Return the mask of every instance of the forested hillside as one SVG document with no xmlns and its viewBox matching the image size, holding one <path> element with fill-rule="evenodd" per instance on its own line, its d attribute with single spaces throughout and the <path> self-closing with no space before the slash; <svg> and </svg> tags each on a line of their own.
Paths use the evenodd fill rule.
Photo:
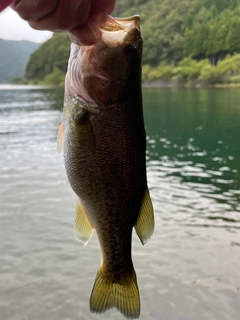
<svg viewBox="0 0 240 320">
<path fill-rule="evenodd" d="M 137 14 L 141 15 L 141 30 L 144 43 L 143 58 L 143 80 L 154 80 L 158 79 L 183 81 L 194 80 L 205 81 L 209 83 L 234 82 L 240 82 L 240 58 L 238 54 L 240 50 L 240 0 L 124 0 L 118 0 L 114 16 L 126 16 Z M 27 79 L 31 80 L 35 79 L 55 83 L 61 82 L 66 71 L 70 43 L 66 35 L 58 34 L 41 46 L 31 58 L 28 65 L 26 75 Z"/>
<path fill-rule="evenodd" d="M 28 41 L 16 41 L 6 40 L 0 39 L 0 82 L 3 83 L 10 82 L 14 77 L 18 77 L 23 78 L 25 74 L 25 70 L 31 53 L 35 51 L 39 46 L 40 44 L 35 43 Z"/>
<path fill-rule="evenodd" d="M 40 48 L 33 53 L 30 58 L 26 70 L 26 79 L 35 81 L 36 82 L 43 81 L 44 83 L 55 84 L 63 83 L 65 75 L 67 68 L 67 64 L 69 56 L 70 46 L 70 41 L 68 35 L 65 33 L 57 33 L 52 35 L 53 37 L 42 44 Z"/>
</svg>

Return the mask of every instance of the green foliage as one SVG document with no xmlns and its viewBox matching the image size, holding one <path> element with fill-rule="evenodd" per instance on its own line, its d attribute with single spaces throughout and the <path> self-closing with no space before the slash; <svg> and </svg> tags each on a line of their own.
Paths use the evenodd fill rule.
<svg viewBox="0 0 240 320">
<path fill-rule="evenodd" d="M 210 11 L 201 10 L 197 16 L 191 27 L 186 29 L 185 36 L 184 53 L 196 59 L 209 58 L 213 65 L 217 64 L 218 61 L 229 53 L 240 52 L 240 39 L 238 35 L 240 27 L 240 5 L 233 10 L 227 8 L 220 13 L 217 13 L 216 7 L 211 7 Z"/>
<path fill-rule="evenodd" d="M 57 67 L 55 67 L 54 70 L 43 79 L 43 82 L 48 85 L 50 84 L 57 85 L 62 85 L 64 84 L 65 76 L 65 72 L 64 72 Z"/>
<path fill-rule="evenodd" d="M 51 79 L 56 81 L 56 76 L 57 72 L 60 75 L 59 71 L 61 71 L 61 75 L 66 73 L 67 69 L 67 65 L 69 54 L 70 45 L 70 41 L 66 33 L 59 33 L 53 35 L 53 37 L 41 45 L 41 47 L 32 54 L 26 69 L 26 79 L 29 80 L 36 79 L 41 80 L 45 79 L 49 74 L 49 78 L 47 80 Z"/>
<path fill-rule="evenodd" d="M 223 60 L 219 62 L 217 66 L 207 65 L 201 70 L 201 73 L 198 80 L 202 80 L 210 84 L 218 84 L 225 83 L 234 84 L 239 83 L 240 85 L 240 54 L 233 56 L 228 56 Z"/>
<path fill-rule="evenodd" d="M 156 80 L 160 79 L 161 80 L 171 80 L 173 68 L 171 66 L 164 62 L 162 62 L 155 68 L 149 71 L 149 72 L 148 76 L 149 80 Z"/>
<path fill-rule="evenodd" d="M 190 59 L 191 58 L 185 58 L 179 63 L 177 67 L 174 68 L 173 73 L 173 79 L 178 80 L 188 81 L 189 80 L 197 80 L 201 73 L 201 71 L 205 66 L 209 64 L 208 60 L 202 60 L 198 62 L 198 61 Z"/>
<path fill-rule="evenodd" d="M 26 84 L 26 80 L 23 79 L 19 77 L 15 77 L 12 79 L 12 83 L 15 84 Z"/>
<path fill-rule="evenodd" d="M 206 0 L 202 1 L 204 5 L 207 9 L 211 8 L 213 5 L 217 10 L 217 12 L 220 12 L 226 9 L 226 7 L 232 9 L 233 9 L 239 4 L 239 0 L 210 0 Z"/>
<path fill-rule="evenodd" d="M 149 65 L 143 65 L 142 70 L 142 79 L 145 80 L 149 80 L 149 73 L 151 70 L 151 66 Z"/>
<path fill-rule="evenodd" d="M 205 66 L 202 71 L 199 77 L 199 80 L 202 80 L 209 84 L 223 83 L 224 81 L 224 76 L 218 72 L 217 68 L 216 67 L 209 64 L 210 65 Z"/>
<path fill-rule="evenodd" d="M 219 62 L 217 66 L 212 66 L 207 59 L 198 61 L 194 60 L 190 58 L 186 58 L 181 61 L 174 67 L 170 65 L 165 63 L 161 63 L 156 67 L 152 67 L 148 65 L 143 66 L 143 80 L 150 80 L 176 81 L 186 85 L 189 84 L 193 84 L 197 82 L 203 83 L 211 85 L 227 83 L 228 84 L 240 84 L 240 54 L 233 56 L 228 56 L 223 60 Z"/>
</svg>

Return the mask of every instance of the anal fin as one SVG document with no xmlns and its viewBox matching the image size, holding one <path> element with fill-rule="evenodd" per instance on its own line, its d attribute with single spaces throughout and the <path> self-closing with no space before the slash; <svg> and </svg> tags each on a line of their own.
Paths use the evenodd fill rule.
<svg viewBox="0 0 240 320">
<path fill-rule="evenodd" d="M 58 132 L 57 141 L 57 149 L 58 153 L 61 153 L 63 151 L 64 139 L 64 126 L 62 122 L 61 124 Z"/>
<path fill-rule="evenodd" d="M 85 247 L 91 238 L 94 230 L 94 229 L 88 218 L 84 208 L 83 207 L 79 199 L 77 199 L 76 214 L 74 226 L 74 233 L 77 240 L 82 241 L 84 244 Z"/>
<path fill-rule="evenodd" d="M 143 245 L 147 242 L 147 241 L 152 235 L 154 231 L 154 220 L 153 207 L 149 192 L 148 187 L 146 186 L 144 194 L 140 211 L 138 219 L 134 227 L 139 238 Z"/>
</svg>

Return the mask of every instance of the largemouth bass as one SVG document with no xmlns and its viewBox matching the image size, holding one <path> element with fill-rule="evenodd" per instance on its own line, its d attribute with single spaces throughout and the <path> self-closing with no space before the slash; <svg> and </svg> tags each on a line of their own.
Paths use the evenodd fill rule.
<svg viewBox="0 0 240 320">
<path fill-rule="evenodd" d="M 63 149 L 66 172 L 71 186 L 77 197 L 76 217 L 74 226 L 76 237 L 86 245 L 95 229 L 100 243 L 102 254 L 101 266 L 97 274 L 90 298 L 90 310 L 94 313 L 101 313 L 115 306 L 126 318 L 138 318 L 140 314 L 140 301 L 136 275 L 134 269 L 131 254 L 132 230 L 134 226 L 138 236 L 143 244 L 151 237 L 154 229 L 153 209 L 147 185 L 145 153 L 146 149 L 146 142 L 142 106 L 141 81 L 141 64 L 142 42 L 139 27 L 139 16 L 134 16 L 126 19 L 114 18 L 104 15 L 96 19 L 95 24 L 92 28 L 97 39 L 95 44 L 91 46 L 78 46 L 72 43 L 65 85 L 65 95 L 63 121 L 58 133 L 58 152 Z"/>
</svg>

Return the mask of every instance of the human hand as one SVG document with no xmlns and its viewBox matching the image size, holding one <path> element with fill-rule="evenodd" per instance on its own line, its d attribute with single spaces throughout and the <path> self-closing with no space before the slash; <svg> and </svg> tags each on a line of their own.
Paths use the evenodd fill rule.
<svg viewBox="0 0 240 320">
<path fill-rule="evenodd" d="M 26 0 L 14 0 L 10 6 L 19 14 L 22 19 L 26 20 L 33 29 L 40 30 L 49 30 L 54 32 L 69 31 L 69 36 L 71 41 L 77 44 L 89 45 L 94 44 L 95 38 L 91 30 L 88 25 L 91 19 L 93 13 L 104 13 L 111 14 L 114 9 L 116 0 L 42 0 L 32 1 Z"/>
<path fill-rule="evenodd" d="M 13 0 L 1 0 L 0 3 L 0 12 L 4 10 L 7 6 L 9 6 L 12 1 Z"/>
</svg>

